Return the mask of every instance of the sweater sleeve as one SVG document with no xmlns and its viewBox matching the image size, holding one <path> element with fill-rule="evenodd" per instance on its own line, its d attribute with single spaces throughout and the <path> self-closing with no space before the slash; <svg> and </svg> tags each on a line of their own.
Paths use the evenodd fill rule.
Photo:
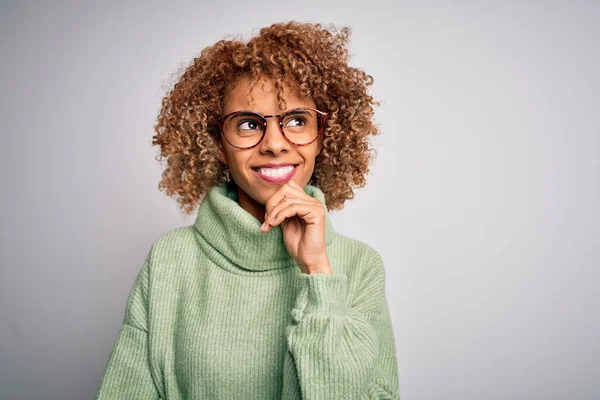
<svg viewBox="0 0 600 400">
<path fill-rule="evenodd" d="M 343 274 L 315 274 L 302 276 L 303 284 L 292 310 L 292 320 L 286 331 L 288 349 L 284 360 L 283 399 L 399 399 L 399 383 L 393 331 L 385 291 L 385 271 L 381 257 L 377 253 L 372 257 L 351 303 L 347 303 L 347 276 Z"/>
<path fill-rule="evenodd" d="M 152 377 L 149 361 L 148 333 L 147 329 L 148 313 L 147 301 L 148 297 L 148 258 L 137 277 L 129 294 L 124 319 L 117 338 L 115 342 L 102 378 L 97 389 L 96 399 L 160 399 L 159 393 Z"/>
</svg>

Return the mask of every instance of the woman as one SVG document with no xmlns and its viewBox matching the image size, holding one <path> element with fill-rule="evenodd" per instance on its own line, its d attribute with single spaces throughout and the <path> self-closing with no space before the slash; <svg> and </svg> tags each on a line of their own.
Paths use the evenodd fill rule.
<svg viewBox="0 0 600 400">
<path fill-rule="evenodd" d="M 200 204 L 195 224 L 165 233 L 153 245 L 129 295 L 124 320 L 96 395 L 102 399 L 399 399 L 394 339 L 385 292 L 385 269 L 380 255 L 368 245 L 335 232 L 326 210 L 342 208 L 345 201 L 353 197 L 353 187 L 364 186 L 370 159 L 368 136 L 379 133 L 372 122 L 374 100 L 367 92 L 373 78 L 348 64 L 348 27 L 334 33 L 319 25 L 290 22 L 267 27 L 247 43 L 223 40 L 201 51 L 164 100 L 153 141 L 168 164 L 158 188 L 177 198 L 182 209 L 189 214 Z"/>
</svg>

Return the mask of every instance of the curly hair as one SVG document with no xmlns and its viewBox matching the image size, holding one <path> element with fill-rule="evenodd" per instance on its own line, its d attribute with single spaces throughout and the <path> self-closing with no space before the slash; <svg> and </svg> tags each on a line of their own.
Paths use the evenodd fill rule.
<svg viewBox="0 0 600 400">
<path fill-rule="evenodd" d="M 332 26 L 326 29 L 320 24 L 300 23 L 293 21 L 262 28 L 259 34 L 246 43 L 239 40 L 221 40 L 203 50 L 187 67 L 172 89 L 162 101 L 162 107 L 157 119 L 152 144 L 160 146 L 160 154 L 156 156 L 157 161 L 168 160 L 158 188 L 176 199 L 180 207 L 187 215 L 194 210 L 212 186 L 221 184 L 230 179 L 227 166 L 217 159 L 219 147 L 219 132 L 215 121 L 221 116 L 225 98 L 241 76 L 251 77 L 251 88 L 262 76 L 274 79 L 280 108 L 284 109 L 283 86 L 293 87 L 302 95 L 312 97 L 318 109 L 330 113 L 321 139 L 322 149 L 315 161 L 315 167 L 309 183 L 320 188 L 324 194 L 328 210 L 342 209 L 346 200 L 354 198 L 353 189 L 365 186 L 370 163 L 376 152 L 370 147 L 369 136 L 380 134 L 372 120 L 374 112 L 373 106 L 380 104 L 367 92 L 374 79 L 362 70 L 349 65 L 348 43 L 351 31 L 349 27 L 336 28 Z"/>
</svg>

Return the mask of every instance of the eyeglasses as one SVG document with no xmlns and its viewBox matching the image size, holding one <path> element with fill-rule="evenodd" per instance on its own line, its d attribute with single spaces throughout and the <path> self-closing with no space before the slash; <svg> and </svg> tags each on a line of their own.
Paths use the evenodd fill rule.
<svg viewBox="0 0 600 400">
<path fill-rule="evenodd" d="M 277 118 L 280 130 L 285 139 L 291 144 L 302 146 L 308 145 L 314 142 L 322 132 L 326 121 L 328 117 L 327 113 L 308 107 L 301 107 L 289 110 L 282 114 L 272 115 L 264 115 L 246 110 L 233 112 L 217 119 L 217 124 L 222 135 L 231 146 L 241 149 L 248 149 L 256 146 L 261 142 L 265 134 L 267 126 L 267 118 Z"/>
</svg>

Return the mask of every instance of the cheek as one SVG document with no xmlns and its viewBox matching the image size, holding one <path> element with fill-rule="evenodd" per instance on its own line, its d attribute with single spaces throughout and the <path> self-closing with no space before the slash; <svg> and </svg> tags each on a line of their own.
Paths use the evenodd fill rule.
<svg viewBox="0 0 600 400">
<path fill-rule="evenodd" d="M 240 154 L 230 154 L 229 153 L 228 158 L 230 169 L 238 170 L 242 170 L 246 168 L 247 160 L 244 156 L 243 158 Z"/>
<path fill-rule="evenodd" d="M 305 164 L 306 168 L 305 169 L 306 178 L 309 179 L 313 175 L 316 168 L 316 161 L 315 156 L 312 152 L 310 157 L 305 157 Z"/>
<path fill-rule="evenodd" d="M 314 166 L 316 162 L 316 158 L 318 154 L 317 149 L 311 149 L 312 151 L 306 153 L 304 157 L 306 161 L 307 165 L 309 165 Z"/>
</svg>

